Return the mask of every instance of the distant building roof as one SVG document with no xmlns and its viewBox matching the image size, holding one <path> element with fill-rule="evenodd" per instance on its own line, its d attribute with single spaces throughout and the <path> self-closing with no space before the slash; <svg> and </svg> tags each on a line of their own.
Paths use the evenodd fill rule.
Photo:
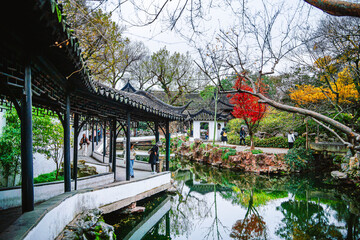
<svg viewBox="0 0 360 240">
<path fill-rule="evenodd" d="M 186 120 L 189 121 L 213 121 L 214 119 L 215 112 L 213 111 L 208 110 L 204 109 L 202 109 L 196 112 L 188 111 L 190 110 L 183 112 L 188 115 L 187 116 Z M 217 121 L 227 121 L 233 118 L 233 116 L 229 113 L 227 113 L 217 112 L 216 117 Z"/>
<path fill-rule="evenodd" d="M 129 81 L 125 84 L 125 86 L 120 90 L 133 93 L 136 92 L 136 89 L 131 85 Z"/>
</svg>

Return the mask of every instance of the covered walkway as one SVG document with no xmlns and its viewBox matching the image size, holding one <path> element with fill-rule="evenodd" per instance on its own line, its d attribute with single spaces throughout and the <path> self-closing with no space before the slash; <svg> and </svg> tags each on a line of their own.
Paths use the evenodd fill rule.
<svg viewBox="0 0 360 240">
<path fill-rule="evenodd" d="M 129 204 L 163 191 L 170 187 L 171 172 L 165 172 L 153 175 L 149 175 L 129 181 L 114 182 L 103 186 L 63 193 L 37 205 L 34 211 L 24 213 L 17 219 L 7 226 L 2 225 L 1 228 L 5 230 L 0 233 L 0 239 L 52 239 L 56 238 L 70 221 L 74 219 L 77 214 L 89 209 L 99 208 L 107 213 L 129 205 Z M 11 211 L 4 212 L 6 216 L 13 215 L 14 213 L 20 215 L 19 209 L 17 212 Z"/>
<path fill-rule="evenodd" d="M 169 170 L 170 144 L 170 137 L 169 122 L 183 119 L 182 113 L 186 107 L 177 107 L 171 106 L 161 101 L 147 92 L 139 91 L 132 93 L 113 89 L 100 83 L 93 81 L 86 63 L 82 57 L 81 48 L 77 39 L 73 36 L 71 27 L 67 24 L 66 15 L 62 13 L 62 6 L 54 0 L 31 0 L 20 3 L 13 1 L 5 1 L 1 7 L 6 14 L 0 16 L 1 25 L 0 30 L 4 35 L 0 40 L 0 107 L 6 109 L 15 107 L 21 121 L 21 151 L 22 195 L 22 212 L 34 211 L 33 156 L 32 129 L 32 114 L 48 114 L 58 116 L 63 126 L 64 132 L 64 192 L 71 192 L 71 177 L 74 181 L 77 190 L 77 163 L 78 149 L 74 147 L 72 159 L 75 171 L 71 174 L 70 162 L 71 142 L 70 144 L 71 127 L 73 127 L 74 137 L 73 144 L 77 147 L 79 133 L 85 124 L 91 125 L 92 130 L 101 129 L 106 137 L 107 129 L 110 134 L 109 155 L 108 159 L 112 166 L 114 181 L 119 177 L 130 180 L 130 129 L 137 126 L 140 121 L 146 121 L 151 126 L 157 141 L 159 140 L 159 128 L 162 128 L 166 138 L 166 169 Z M 117 173 L 116 162 L 116 138 L 122 130 L 126 137 L 126 168 L 124 172 Z"/>
</svg>

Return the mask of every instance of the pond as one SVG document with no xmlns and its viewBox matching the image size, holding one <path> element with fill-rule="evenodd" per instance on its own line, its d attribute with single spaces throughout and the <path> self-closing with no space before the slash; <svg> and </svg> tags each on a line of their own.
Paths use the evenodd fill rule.
<svg viewBox="0 0 360 240">
<path fill-rule="evenodd" d="M 198 165 L 192 165 L 186 170 L 178 170 L 172 174 L 179 193 L 174 195 L 160 194 L 148 199 L 138 202 L 138 205 L 146 207 L 146 212 L 128 215 L 123 214 L 119 211 L 104 215 L 105 221 L 115 227 L 118 239 L 356 239 L 360 239 L 359 212 L 359 194 L 353 191 L 349 193 L 344 186 L 332 183 L 332 179 L 326 175 L 316 175 L 269 176 L 241 173 Z"/>
</svg>

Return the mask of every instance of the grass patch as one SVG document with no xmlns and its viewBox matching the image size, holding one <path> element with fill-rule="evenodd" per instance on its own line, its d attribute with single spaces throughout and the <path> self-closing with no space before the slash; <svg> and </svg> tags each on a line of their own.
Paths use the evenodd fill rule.
<svg viewBox="0 0 360 240">
<path fill-rule="evenodd" d="M 259 149 L 255 149 L 251 150 L 250 149 L 247 149 L 243 151 L 251 151 L 252 154 L 259 154 L 263 153 L 263 151 Z"/>
</svg>

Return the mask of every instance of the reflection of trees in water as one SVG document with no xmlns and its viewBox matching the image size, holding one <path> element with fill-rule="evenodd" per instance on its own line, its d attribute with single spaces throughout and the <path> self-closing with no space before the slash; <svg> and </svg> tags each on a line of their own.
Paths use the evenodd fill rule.
<svg viewBox="0 0 360 240">
<path fill-rule="evenodd" d="M 264 239 L 266 236 L 266 228 L 263 219 L 256 210 L 256 207 L 266 204 L 269 200 L 287 197 L 289 192 L 295 196 L 295 199 L 284 202 L 277 209 L 285 216 L 275 233 L 280 237 L 287 239 L 310 239 L 316 237 L 316 239 L 360 239 L 359 228 L 359 217 L 353 214 L 349 210 L 349 204 L 356 209 L 360 202 L 353 199 L 356 199 L 356 194 L 350 195 L 336 186 L 322 183 L 327 182 L 326 177 L 317 176 L 313 178 L 310 176 L 299 175 L 293 176 L 260 176 L 252 174 L 247 174 L 205 167 L 196 164 L 191 166 L 191 170 L 195 175 L 195 179 L 201 182 L 212 183 L 220 187 L 230 188 L 233 191 L 218 191 L 222 198 L 229 200 L 233 204 L 240 205 L 248 209 L 247 213 L 243 219 L 238 221 L 233 225 L 231 237 L 239 239 Z M 224 228 L 218 220 L 215 212 L 214 220 L 206 236 L 221 239 L 217 236 L 219 228 Z M 341 226 L 336 226 L 334 222 L 333 217 L 337 219 Z M 331 210 L 335 211 L 336 215 L 330 214 Z"/>
<path fill-rule="evenodd" d="M 250 190 L 244 189 L 239 189 L 238 187 L 234 187 L 233 186 L 232 191 L 224 192 L 221 193 L 222 197 L 227 200 L 231 201 L 232 204 L 240 205 L 246 208 L 248 208 L 250 200 L 253 201 L 254 208 L 262 205 L 266 205 L 269 201 L 281 198 L 284 198 L 288 196 L 288 192 L 286 191 L 274 191 L 251 189 Z"/>
<path fill-rule="evenodd" d="M 211 208 L 205 200 L 197 196 L 187 188 L 185 186 L 185 181 L 183 180 L 178 182 L 178 194 L 174 197 L 172 210 L 170 210 L 170 214 L 171 230 L 172 234 L 176 236 L 183 236 L 186 234 L 187 238 L 190 233 L 195 230 L 198 225 L 194 224 L 194 220 L 206 218 L 206 216 L 212 213 L 207 210 Z"/>
<path fill-rule="evenodd" d="M 148 233 L 141 239 L 146 240 L 151 240 L 153 239 L 160 240 L 164 239 L 169 240 L 170 238 L 170 226 L 168 225 L 169 223 L 169 211 L 156 225 L 152 227 Z"/>
<path fill-rule="evenodd" d="M 222 224 L 221 220 L 218 217 L 217 198 L 217 187 L 214 183 L 214 202 L 212 206 L 215 206 L 214 207 L 214 218 L 211 225 L 207 228 L 207 232 L 205 234 L 203 239 L 224 239 L 221 233 L 222 232 L 226 233 L 229 232 L 228 228 Z M 212 209 L 212 207 L 208 210 L 211 211 Z M 221 231 L 220 232 L 220 227 L 223 230 Z"/>
<path fill-rule="evenodd" d="M 314 239 L 315 236 L 318 239 L 343 239 L 340 230 L 335 225 L 330 223 L 328 216 L 320 204 L 306 201 L 289 200 L 289 201 L 284 202 L 276 209 L 283 213 L 284 217 L 281 224 L 275 233 L 284 239 Z"/>
<path fill-rule="evenodd" d="M 254 191 L 252 188 L 249 193 L 249 198 L 247 206 L 247 211 L 244 217 L 244 219 L 236 221 L 232 228 L 232 233 L 231 231 L 230 237 L 237 239 L 247 240 L 254 239 L 267 239 L 266 228 L 266 224 L 265 222 L 256 209 L 254 203 Z M 241 195 L 245 196 L 247 192 L 241 191 L 237 196 Z"/>
<path fill-rule="evenodd" d="M 307 179 L 297 182 L 289 182 L 286 187 L 294 194 L 294 199 L 284 202 L 276 209 L 285 215 L 276 231 L 277 235 L 285 239 L 359 239 L 359 228 L 358 226 L 359 218 L 350 212 L 348 206 L 353 202 L 344 200 L 350 195 L 339 193 L 335 188 L 328 185 L 323 189 L 317 184 Z M 338 222 L 346 225 L 346 227 L 336 226 L 334 223 L 333 216 Z M 330 214 L 331 210 L 337 214 Z"/>
<path fill-rule="evenodd" d="M 360 239 L 360 234 L 359 217 L 349 211 L 349 208 L 353 207 L 351 202 L 348 208 L 348 205 L 344 204 L 344 202 L 340 201 L 342 202 L 336 202 L 331 204 L 330 207 L 337 213 L 336 215 L 336 219 L 340 222 L 346 222 L 346 224 L 347 234 L 345 239 Z"/>
<path fill-rule="evenodd" d="M 256 189 L 279 190 L 284 190 L 285 183 L 289 181 L 290 176 L 281 176 L 255 175 L 256 174 L 237 172 L 233 171 L 224 169 L 219 169 L 201 165 L 197 164 L 192 164 L 191 169 L 195 174 L 197 180 L 205 181 L 209 183 L 213 183 L 225 187 L 233 187 L 235 186 L 241 189 Z"/>
<path fill-rule="evenodd" d="M 189 171 L 189 175 L 186 177 L 182 174 L 175 178 L 176 180 L 183 179 L 179 183 L 180 187 L 178 187 L 179 191 L 177 197 L 174 202 L 176 203 L 176 211 L 172 211 L 173 215 L 171 220 L 172 224 L 172 233 L 176 235 L 181 235 L 186 232 L 188 238 L 190 233 L 195 229 L 200 228 L 206 219 L 214 217 L 211 223 L 206 229 L 203 239 L 223 239 L 222 232 L 226 233 L 229 232 L 228 228 L 222 224 L 221 220 L 218 218 L 217 197 L 218 192 L 216 184 L 211 185 L 206 187 L 210 187 L 214 195 L 214 200 L 209 207 L 210 202 L 205 201 L 209 198 L 207 196 L 208 192 L 204 195 L 196 194 L 190 190 L 191 188 L 194 175 Z M 188 183 L 190 189 L 185 188 L 185 183 Z M 179 225 L 184 225 L 178 230 Z M 189 203 L 194 204 L 189 207 Z M 173 226 L 176 225 L 175 230 Z M 204 178 L 199 180 L 205 180 Z M 203 199 L 200 197 L 204 196 Z M 199 195 L 199 197 L 195 196 Z"/>
<path fill-rule="evenodd" d="M 231 238 L 244 240 L 257 239 L 263 239 L 267 238 L 265 236 L 266 224 L 262 219 L 262 217 L 255 214 L 253 214 L 249 217 L 247 217 L 242 220 L 238 220 L 234 225 L 232 228 L 232 231 L 230 235 Z"/>
</svg>

